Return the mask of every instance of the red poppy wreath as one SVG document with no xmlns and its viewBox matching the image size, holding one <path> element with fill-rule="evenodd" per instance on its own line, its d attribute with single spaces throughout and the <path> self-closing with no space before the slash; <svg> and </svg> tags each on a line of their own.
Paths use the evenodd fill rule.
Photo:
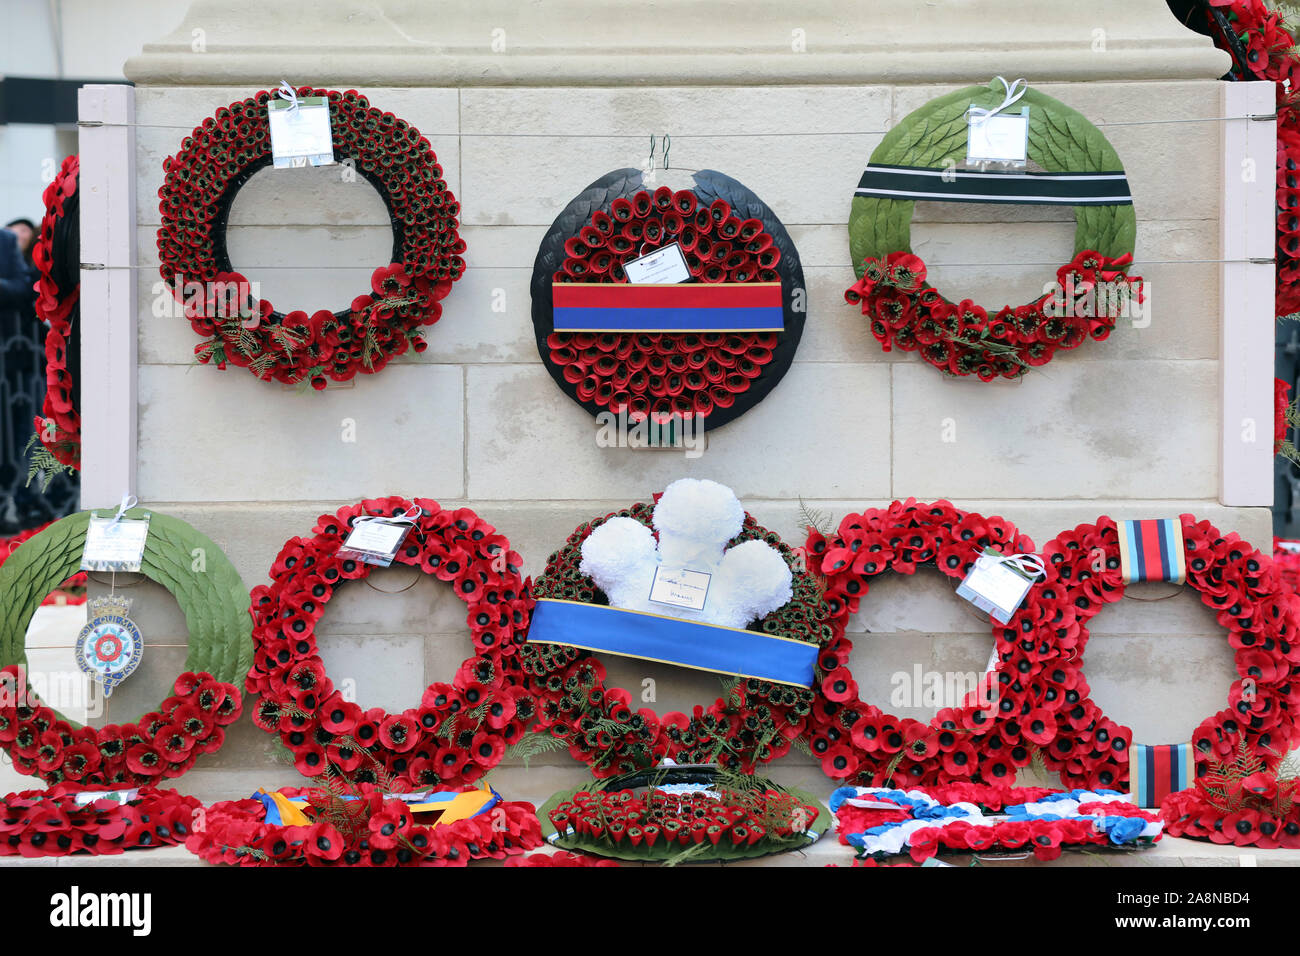
<svg viewBox="0 0 1300 956">
<path fill-rule="evenodd" d="M 81 422 L 77 407 L 79 387 L 79 347 L 77 327 L 79 316 L 79 157 L 75 155 L 66 158 L 56 176 L 43 193 L 45 211 L 32 255 L 39 272 L 35 308 L 37 316 L 49 326 L 45 340 L 46 364 L 46 390 L 42 417 L 36 418 L 34 423 L 38 439 L 58 462 L 72 468 L 80 468 Z"/>
<path fill-rule="evenodd" d="M 125 792 L 82 787 L 63 783 L 46 790 L 33 790 L 7 794 L 0 803 L 0 856 L 54 857 L 78 854 L 111 855 L 138 848 L 152 848 L 182 843 L 189 835 L 195 813 L 202 807 L 197 799 L 169 789 L 146 788 Z"/>
<path fill-rule="evenodd" d="M 406 789 L 474 782 L 502 760 L 506 747 L 518 740 L 533 712 L 532 698 L 524 688 L 516 657 L 528 628 L 532 604 L 528 583 L 520 577 L 521 558 L 495 529 L 469 509 L 446 510 L 430 499 L 388 498 L 364 501 L 319 518 L 311 537 L 287 541 L 270 571 L 272 582 L 251 592 L 256 654 L 245 686 L 260 697 L 252 712 L 255 724 L 281 737 L 302 773 L 313 778 L 331 771 L 356 782 Z M 340 584 L 367 577 L 372 567 L 339 550 L 360 516 L 400 516 L 419 512 L 394 560 L 445 580 L 465 604 L 475 652 L 448 681 L 431 684 L 417 705 L 395 714 L 349 702 L 332 684 L 318 650 L 315 629 Z"/>
<path fill-rule="evenodd" d="M 1207 522 L 1182 514 L 1187 581 L 1216 616 L 1234 650 L 1238 676 L 1231 686 L 1227 707 L 1205 719 L 1191 735 L 1198 778 L 1214 763 L 1234 758 L 1241 749 L 1269 760 L 1300 743 L 1296 717 L 1300 716 L 1300 641 L 1296 640 L 1300 611 L 1293 592 L 1283 583 L 1271 559 L 1233 533 L 1224 535 Z M 1061 656 L 1044 674 L 1042 707 L 1052 714 L 1057 728 L 1043 752 L 1048 766 L 1072 786 L 1121 787 L 1129 781 L 1128 753 L 1133 731 L 1109 719 L 1090 697 L 1083 669 L 1090 620 L 1108 603 L 1119 601 L 1125 595 L 1116 522 L 1104 516 L 1094 525 L 1084 524 L 1053 539 L 1042 551 L 1050 578 L 1038 592 L 1041 606 L 1054 609 L 1050 617 L 1036 616 L 1032 607 L 1023 610 L 1001 631 L 1000 642 L 1018 639 L 1020 633 L 1054 631 Z"/>
<path fill-rule="evenodd" d="M 543 363 L 563 391 L 594 415 L 625 410 L 630 420 L 651 416 L 698 416 L 709 430 L 726 424 L 765 398 L 789 368 L 803 330 L 803 274 L 795 246 L 784 226 L 757 196 L 734 179 L 714 171 L 696 172 L 692 189 L 646 188 L 638 170 L 624 169 L 609 173 L 580 193 L 557 218 L 540 245 L 531 284 L 535 338 Z M 692 307 L 673 312 L 666 301 L 641 302 L 652 327 L 624 319 L 637 309 L 600 306 L 572 311 L 601 314 L 588 331 L 563 331 L 555 286 L 602 284 L 628 288 L 627 262 L 679 244 L 690 276 L 676 286 L 646 286 L 661 295 L 696 294 Z M 766 331 L 726 330 L 719 317 L 747 311 L 727 296 L 760 294 L 766 289 L 772 296 L 757 312 Z M 667 318 L 681 314 L 683 332 L 665 331 L 679 326 Z"/>
<path fill-rule="evenodd" d="M 200 363 L 243 365 L 264 381 L 309 382 L 316 388 L 381 370 L 393 356 L 428 347 L 420 329 L 439 321 L 442 300 L 464 271 L 464 241 L 457 235 L 459 208 L 427 139 L 406 121 L 371 106 L 361 93 L 300 88 L 297 95 L 327 99 L 336 158 L 353 161 L 356 172 L 376 188 L 391 213 L 394 240 L 392 262 L 375 269 L 369 287 L 339 312 L 276 311 L 270 302 L 253 294 L 248 279 L 232 270 L 224 238 L 233 197 L 254 173 L 272 163 L 267 107 L 274 94 L 265 90 L 217 111 L 185 139 L 179 152 L 164 162 L 166 178 L 159 192 L 161 220 L 157 241 L 161 276 L 184 307 L 187 320 L 205 341 L 194 349 Z"/>
<path fill-rule="evenodd" d="M 1275 82 L 1277 113 L 1276 192 L 1277 203 L 1275 312 L 1279 319 L 1300 311 L 1300 110 L 1296 81 L 1300 80 L 1300 57 L 1296 53 L 1295 34 L 1288 28 L 1287 15 L 1261 0 L 1218 0 L 1210 4 L 1187 5 L 1184 22 L 1199 32 L 1208 34 L 1218 47 L 1232 54 L 1232 69 L 1224 78 Z"/>
<path fill-rule="evenodd" d="M 596 656 L 572 646 L 548 643 L 527 643 L 518 654 L 538 702 L 538 730 L 567 742 L 570 755 L 588 765 L 597 779 L 651 767 L 665 757 L 687 762 L 714 763 L 747 771 L 787 753 L 792 743 L 805 729 L 813 703 L 813 692 L 799 686 L 748 677 L 723 677 L 723 695 L 707 705 L 696 705 L 691 715 L 670 712 L 661 716 L 650 708 L 635 709 L 630 691 L 606 685 L 606 668 Z M 830 638 L 818 583 L 801 566 L 799 555 L 737 506 L 744 523 L 739 533 L 722 543 L 729 549 L 747 542 L 763 542 L 775 549 L 793 571 L 790 600 L 747 628 L 800 644 L 821 645 Z M 534 596 L 589 605 L 610 605 L 610 599 L 582 569 L 584 541 L 613 518 L 627 518 L 653 529 L 654 504 L 640 503 L 579 526 L 550 560 L 534 587 Z"/>
<path fill-rule="evenodd" d="M 996 686 L 988 674 L 960 707 L 942 709 L 930 723 L 892 716 L 862 700 L 848 662 L 853 645 L 846 633 L 847 622 L 867 597 L 874 577 L 887 571 L 909 575 L 927 565 L 960 582 L 987 547 L 1009 554 L 1032 551 L 1033 543 L 1005 519 L 961 511 L 944 500 L 929 504 L 909 500 L 845 517 L 830 537 L 810 528 L 806 548 L 809 570 L 824 577 L 829 621 L 835 635 L 818 662 L 822 678 L 808 733 L 812 750 L 830 777 L 900 787 L 980 780 L 1005 783 L 1031 761 L 1033 747 L 1048 743 L 1056 728 L 1037 700 L 1044 668 L 1055 654 L 1053 639 L 997 632 Z M 1038 587 L 1026 597 L 1025 614 L 1042 612 Z"/>
</svg>

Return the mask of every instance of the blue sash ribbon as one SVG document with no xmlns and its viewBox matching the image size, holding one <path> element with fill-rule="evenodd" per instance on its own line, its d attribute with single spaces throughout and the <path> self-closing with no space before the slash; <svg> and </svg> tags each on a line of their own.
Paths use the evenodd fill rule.
<svg viewBox="0 0 1300 956">
<path fill-rule="evenodd" d="M 818 645 L 765 633 L 708 624 L 650 613 L 556 599 L 538 599 L 533 610 L 528 642 L 554 644 L 806 688 L 812 687 L 819 650 Z"/>
</svg>

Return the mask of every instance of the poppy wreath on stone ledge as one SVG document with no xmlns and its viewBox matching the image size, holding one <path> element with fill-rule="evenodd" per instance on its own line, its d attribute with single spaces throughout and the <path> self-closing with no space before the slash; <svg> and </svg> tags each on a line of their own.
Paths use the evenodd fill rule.
<svg viewBox="0 0 1300 956">
<path fill-rule="evenodd" d="M 721 773 L 717 767 L 667 766 L 623 775 L 555 794 L 538 812 L 545 838 L 557 847 L 628 861 L 674 865 L 680 862 L 727 862 L 791 851 L 803 851 L 821 838 L 831 821 L 819 799 L 804 791 L 780 786 L 765 778 Z"/>
<path fill-rule="evenodd" d="M 1197 776 L 1201 777 L 1212 763 L 1233 757 L 1242 747 L 1267 759 L 1286 752 L 1300 742 L 1296 721 L 1300 711 L 1300 609 L 1293 591 L 1285 585 L 1271 559 L 1233 533 L 1224 535 L 1207 522 L 1181 515 L 1188 583 L 1227 631 L 1239 675 L 1230 688 L 1228 707 L 1203 720 L 1191 736 Z M 1000 643 L 1033 631 L 1049 640 L 1054 630 L 1058 648 L 1071 650 L 1044 673 L 1042 706 L 1054 715 L 1056 726 L 1053 740 L 1042 749 L 1046 762 L 1068 785 L 1123 788 L 1129 779 L 1128 751 L 1133 739 L 1132 730 L 1109 719 L 1091 698 L 1083 671 L 1089 622 L 1105 605 L 1121 600 L 1124 590 L 1116 523 L 1104 516 L 1095 524 L 1083 524 L 1049 541 L 1042 552 L 1050 577 L 1038 595 L 1050 590 L 1057 612 L 1049 619 L 1034 619 L 1032 610 L 1019 612 L 1000 633 Z"/>
<path fill-rule="evenodd" d="M 845 517 L 830 537 L 810 527 L 806 550 L 809 570 L 825 578 L 827 613 L 834 637 L 818 661 L 822 678 L 808 733 L 812 749 L 828 776 L 876 786 L 912 786 L 981 780 L 1004 784 L 1031 761 L 1033 748 L 1047 743 L 1056 731 L 1052 716 L 1037 703 L 1044 670 L 1056 656 L 1055 640 L 1037 635 L 1008 636 L 998 629 L 996 670 L 985 675 L 960 707 L 943 708 L 930 723 L 892 716 L 860 698 L 848 661 L 853 645 L 846 632 L 848 620 L 867 598 L 874 577 L 887 571 L 910 575 L 919 567 L 932 566 L 959 583 L 986 547 L 1008 554 L 1033 551 L 1033 543 L 1005 519 L 961 511 L 945 501 L 926 504 L 910 499 Z M 1048 615 L 1039 587 L 1030 588 L 1023 613 Z"/>
<path fill-rule="evenodd" d="M 270 571 L 272 583 L 252 590 L 255 654 L 245 687 L 258 697 L 252 718 L 259 727 L 278 736 L 293 753 L 298 770 L 315 778 L 331 770 L 356 783 L 388 784 L 399 790 L 472 783 L 501 761 L 507 747 L 518 740 L 535 710 L 516 661 L 528 628 L 532 606 L 529 583 L 520 576 L 521 559 L 503 535 L 469 509 L 446 510 L 431 500 L 393 497 L 362 502 L 320 517 L 310 537 L 288 540 Z M 339 585 L 368 577 L 372 566 L 339 553 L 355 521 L 362 515 L 401 516 L 414 509 L 420 512 L 394 560 L 446 581 L 466 606 L 474 652 L 448 681 L 429 685 L 418 704 L 396 714 L 346 701 L 327 675 L 317 644 L 315 629 Z"/>
<path fill-rule="evenodd" d="M 849 224 L 850 248 L 858 281 L 844 293 L 847 302 L 860 305 L 872 333 L 885 350 L 918 351 L 926 362 L 955 376 L 975 375 L 981 380 L 1019 377 L 1029 368 L 1046 364 L 1056 351 L 1075 348 L 1089 339 L 1104 340 L 1130 303 L 1141 300 L 1140 279 L 1129 277 L 1137 223 L 1119 157 L 1104 135 L 1082 115 L 1036 90 L 1026 89 L 1014 109 L 1029 105 L 1028 158 L 1046 172 L 1021 175 L 960 170 L 967 151 L 967 111 L 973 106 L 991 110 L 1003 102 L 1003 91 L 990 86 L 965 88 L 932 100 L 900 121 L 875 150 L 852 202 Z M 988 309 L 964 298 L 954 303 L 927 282 L 926 264 L 912 252 L 910 226 L 916 200 L 990 201 L 991 196 L 1007 198 L 1017 182 L 1029 183 L 1032 197 L 1016 201 L 1074 206 L 1077 223 L 1074 258 L 1057 271 L 1057 289 L 1026 305 Z"/>
<path fill-rule="evenodd" d="M 253 654 L 245 586 L 233 566 L 212 541 L 176 518 L 152 513 L 140 572 L 174 594 L 188 626 L 187 670 L 175 680 L 171 694 L 159 707 L 131 723 L 96 728 L 79 726 L 42 702 L 28 683 L 25 641 L 31 619 L 48 593 L 79 571 L 91 512 L 82 512 L 57 521 L 15 550 L 0 569 L 0 746 L 9 753 L 15 769 L 53 784 L 68 781 L 89 785 L 141 786 L 185 773 L 201 755 L 217 751 L 224 742 L 225 728 L 240 716 L 243 701 L 235 683 L 247 673 Z M 140 519 L 146 512 L 132 508 L 123 517 Z M 204 571 L 194 571 L 197 555 L 204 557 Z"/>
<path fill-rule="evenodd" d="M 803 733 L 813 708 L 814 693 L 804 688 L 747 678 L 724 678 L 723 696 L 707 705 L 696 705 L 691 715 L 674 712 L 660 715 L 650 708 L 633 709 L 633 696 L 627 689 L 607 687 L 605 666 L 592 653 L 567 646 L 529 643 L 517 655 L 537 698 L 538 730 L 568 742 L 570 755 L 586 764 L 597 779 L 644 769 L 667 757 L 683 762 L 719 764 L 747 772 L 790 751 L 791 742 Z M 746 512 L 742 531 L 727 544 L 727 549 L 747 540 L 763 541 L 777 549 L 793 570 L 793 597 L 788 603 L 748 628 L 821 646 L 831 639 L 819 583 L 803 569 L 800 556 Z M 640 503 L 578 526 L 560 550 L 551 555 L 543 575 L 534 583 L 534 596 L 608 606 L 608 599 L 580 569 L 582 544 L 594 530 L 613 517 L 629 517 L 652 529 L 652 503 Z"/>
<path fill-rule="evenodd" d="M 790 367 L 803 330 L 806 297 L 802 269 L 792 239 L 770 208 L 741 183 L 716 171 L 696 172 L 692 189 L 646 188 L 639 170 L 622 168 L 605 175 L 582 191 L 558 216 L 539 247 L 531 284 L 533 323 L 538 350 L 549 373 L 564 392 L 593 415 L 626 409 L 630 418 L 647 415 L 700 416 L 706 429 L 721 427 L 764 399 Z M 553 283 L 628 283 L 623 264 L 671 243 L 681 244 L 691 276 L 688 284 L 781 282 L 783 332 L 556 332 Z"/>
<path fill-rule="evenodd" d="M 110 790 L 89 802 L 78 802 L 78 795 L 98 793 L 100 789 L 62 783 L 48 789 L 11 793 L 0 800 L 0 856 L 57 857 L 78 854 L 111 855 L 130 850 L 181 844 L 190 835 L 193 818 L 202 805 L 197 799 L 172 790 L 146 787 L 133 794 L 118 794 Z"/>
<path fill-rule="evenodd" d="M 426 825 L 400 800 L 371 785 L 361 783 L 348 812 L 330 812 L 321 792 L 298 788 L 282 788 L 279 793 L 308 800 L 317 813 L 311 825 L 287 825 L 266 823 L 264 803 L 254 798 L 214 803 L 198 818 L 186 843 L 187 849 L 205 861 L 245 867 L 270 866 L 464 866 L 475 860 L 512 858 L 542 845 L 541 826 L 530 803 L 503 801 L 487 813 L 444 824 Z"/>
<path fill-rule="evenodd" d="M 902 789 L 843 787 L 833 793 L 830 801 L 842 843 L 856 847 L 860 857 L 879 861 L 904 852 L 919 863 L 942 851 L 958 853 L 1032 852 L 1037 860 L 1057 860 L 1064 848 L 1083 847 L 1138 849 L 1153 846 L 1165 830 L 1159 816 L 1130 804 L 1127 796 L 1113 790 L 1091 791 L 1080 789 L 1065 791 L 985 785 L 960 785 Z"/>
<path fill-rule="evenodd" d="M 43 193 L 44 212 L 37 241 L 32 251 L 32 258 L 39 271 L 35 309 L 37 317 L 48 325 L 45 341 L 46 365 L 46 389 L 42 416 L 34 421 L 37 438 L 61 464 L 74 468 L 80 468 L 81 438 L 81 421 L 78 409 L 80 380 L 79 319 L 79 157 L 74 155 L 66 158 L 56 176 Z"/>
<path fill-rule="evenodd" d="M 393 235 L 392 262 L 374 269 L 369 287 L 339 312 L 276 311 L 270 302 L 252 295 L 247 278 L 233 271 L 226 248 L 226 227 L 235 194 L 256 172 L 272 164 L 267 105 L 274 95 L 266 90 L 217 111 L 185 138 L 179 152 L 165 161 L 166 179 L 159 191 L 161 220 L 157 240 L 161 276 L 184 307 L 193 328 L 205 341 L 194 349 L 200 363 L 244 366 L 265 381 L 310 382 L 314 388 L 381 370 L 393 356 L 427 348 L 421 329 L 439 321 L 442 300 L 463 272 L 465 244 L 458 234 L 459 205 L 443 179 L 443 171 L 427 139 L 406 121 L 371 106 L 366 97 L 353 90 L 342 92 L 301 87 L 297 95 L 327 99 L 336 158 L 353 161 L 355 172 L 375 186 L 390 213 Z"/>
</svg>

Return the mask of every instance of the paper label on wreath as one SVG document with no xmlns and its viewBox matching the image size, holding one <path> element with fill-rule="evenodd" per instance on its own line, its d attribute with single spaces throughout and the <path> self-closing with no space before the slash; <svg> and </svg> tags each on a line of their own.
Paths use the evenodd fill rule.
<svg viewBox="0 0 1300 956">
<path fill-rule="evenodd" d="M 674 607 L 699 611 L 704 610 L 711 579 L 711 573 L 687 569 L 669 569 L 657 566 L 648 599 L 652 602 Z"/>
<path fill-rule="evenodd" d="M 630 284 L 663 284 L 678 283 L 690 280 L 691 274 L 679 243 L 672 243 L 643 256 L 625 263 L 623 267 Z"/>
<path fill-rule="evenodd" d="M 1029 107 L 1025 106 L 1018 115 L 1002 113 L 990 116 L 968 113 L 968 142 L 966 159 L 968 163 L 995 162 L 1025 165 L 1027 161 L 1027 145 L 1029 122 Z"/>
<path fill-rule="evenodd" d="M 80 570 L 135 572 L 140 571 L 149 528 L 149 518 L 135 519 L 99 517 L 92 515 L 88 525 Z"/>
<path fill-rule="evenodd" d="M 994 550 L 986 548 L 957 590 L 957 594 L 991 615 L 1001 623 L 1007 623 L 1019 608 L 1035 579 L 1007 561 L 999 560 L 1003 556 Z"/>
<path fill-rule="evenodd" d="M 381 567 L 389 567 L 394 559 L 411 527 L 410 523 L 398 523 L 375 519 L 356 522 L 338 555 Z"/>
<path fill-rule="evenodd" d="M 101 800 L 111 800 L 124 806 L 139 797 L 139 788 L 127 789 L 103 791 L 85 791 L 74 794 L 74 804 L 80 808 Z"/>
<path fill-rule="evenodd" d="M 268 102 L 268 115 L 274 168 L 302 168 L 335 164 L 328 104 L 323 97 L 300 97 L 295 100 L 275 99 Z"/>
</svg>

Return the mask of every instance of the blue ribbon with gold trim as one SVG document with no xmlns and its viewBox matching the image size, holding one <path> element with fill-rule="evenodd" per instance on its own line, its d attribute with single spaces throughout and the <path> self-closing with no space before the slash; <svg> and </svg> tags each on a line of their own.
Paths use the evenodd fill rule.
<svg viewBox="0 0 1300 956">
<path fill-rule="evenodd" d="M 533 611 L 528 639 L 530 643 L 556 644 L 593 651 L 807 688 L 812 687 L 819 646 L 778 635 L 708 624 L 651 613 L 556 599 L 538 599 Z"/>
</svg>

